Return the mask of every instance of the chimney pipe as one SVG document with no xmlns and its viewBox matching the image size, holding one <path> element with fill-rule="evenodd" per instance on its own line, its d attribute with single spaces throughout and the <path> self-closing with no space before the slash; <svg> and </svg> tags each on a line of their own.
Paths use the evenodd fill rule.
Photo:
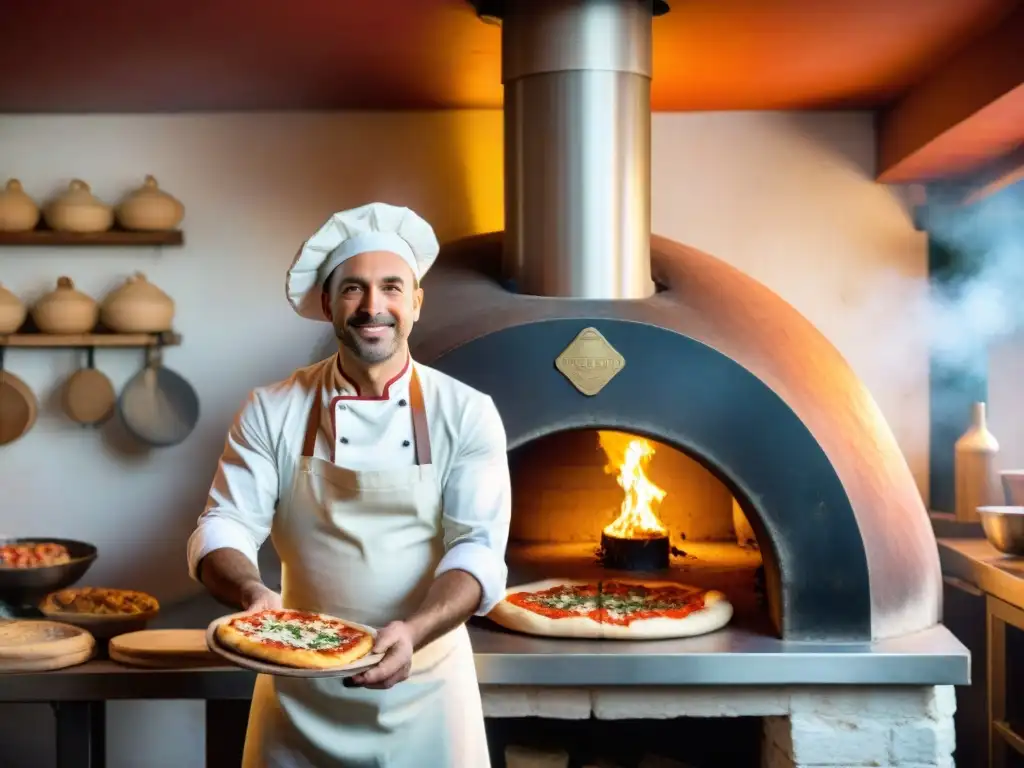
<svg viewBox="0 0 1024 768">
<path fill-rule="evenodd" d="M 502 79 L 504 87 L 505 214 L 504 275 L 519 293 L 541 296 L 590 299 L 641 299 L 655 293 L 650 271 L 651 162 L 650 149 L 651 115 L 652 17 L 669 9 L 664 2 L 648 0 L 472 0 L 480 16 L 502 21 Z"/>
</svg>

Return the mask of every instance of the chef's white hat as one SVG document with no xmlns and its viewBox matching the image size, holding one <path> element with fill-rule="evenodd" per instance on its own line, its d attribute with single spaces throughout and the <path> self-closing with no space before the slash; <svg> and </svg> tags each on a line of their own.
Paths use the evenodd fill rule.
<svg viewBox="0 0 1024 768">
<path fill-rule="evenodd" d="M 439 251 L 439 243 L 431 226 L 411 209 L 382 203 L 371 203 L 354 209 L 333 214 L 321 228 L 303 244 L 287 272 L 286 291 L 288 301 L 298 314 L 311 319 L 325 320 L 321 303 L 322 288 L 329 275 L 343 262 L 357 255 L 371 251 L 388 251 L 396 254 L 409 264 L 417 279 L 422 278 L 432 265 Z"/>
</svg>

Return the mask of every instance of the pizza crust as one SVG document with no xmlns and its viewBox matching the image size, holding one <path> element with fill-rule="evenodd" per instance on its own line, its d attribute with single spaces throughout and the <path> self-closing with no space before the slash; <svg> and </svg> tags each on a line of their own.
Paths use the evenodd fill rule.
<svg viewBox="0 0 1024 768">
<path fill-rule="evenodd" d="M 550 618 L 503 600 L 486 616 L 501 626 L 511 630 L 539 636 L 590 639 L 636 640 L 681 638 L 711 633 L 727 625 L 733 615 L 733 607 L 724 593 L 716 590 L 705 590 L 676 582 L 627 578 L 611 578 L 604 581 L 650 587 L 672 587 L 705 593 L 705 607 L 682 618 L 667 618 L 637 619 L 626 625 L 599 623 L 587 617 Z M 598 580 L 550 579 L 507 588 L 506 596 L 520 592 L 539 592 L 559 586 L 577 586 L 593 584 Z"/>
<path fill-rule="evenodd" d="M 271 664 L 304 669 L 336 669 L 345 667 L 363 658 L 371 652 L 375 641 L 373 636 L 360 630 L 362 636 L 344 650 L 327 654 L 314 650 L 291 647 L 281 647 L 271 646 L 250 637 L 233 626 L 229 621 L 217 625 L 215 632 L 216 640 L 226 648 L 249 658 L 257 659 Z M 323 616 L 330 621 L 351 625 L 336 618 Z"/>
</svg>

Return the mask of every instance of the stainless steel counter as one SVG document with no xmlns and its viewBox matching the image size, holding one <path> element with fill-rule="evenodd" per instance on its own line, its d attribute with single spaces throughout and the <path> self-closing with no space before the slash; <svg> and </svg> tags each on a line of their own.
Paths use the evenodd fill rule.
<svg viewBox="0 0 1024 768">
<path fill-rule="evenodd" d="M 872 644 L 822 645 L 810 643 L 788 643 L 735 628 L 691 639 L 648 642 L 578 641 L 536 638 L 473 626 L 471 630 L 478 674 L 482 686 L 561 686 L 582 687 L 636 685 L 659 686 L 708 685 L 826 685 L 835 684 L 906 685 L 967 684 L 969 680 L 969 657 L 966 649 L 942 625 L 911 636 Z M 198 667 L 170 670 L 131 669 L 109 661 L 99 660 L 68 669 L 46 672 L 0 675 L 0 702 L 57 701 L 91 701 L 117 699 L 243 699 L 251 696 L 254 674 L 231 667 Z"/>
<path fill-rule="evenodd" d="M 903 638 L 868 644 L 855 643 L 846 645 L 785 642 L 735 627 L 697 638 L 647 642 L 581 641 L 536 638 L 475 627 L 471 630 L 478 674 L 482 685 L 591 686 L 639 685 L 709 685 L 950 684 L 960 685 L 969 683 L 969 655 L 966 648 L 944 627 L 940 626 Z"/>
<path fill-rule="evenodd" d="M 1006 555 L 996 550 L 985 538 L 938 539 L 941 567 L 945 578 L 961 580 L 1017 608 L 1024 610 L 1024 558 Z"/>
</svg>

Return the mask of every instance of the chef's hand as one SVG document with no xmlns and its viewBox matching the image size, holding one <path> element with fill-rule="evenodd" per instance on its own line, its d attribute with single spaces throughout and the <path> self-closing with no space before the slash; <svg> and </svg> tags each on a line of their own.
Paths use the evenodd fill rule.
<svg viewBox="0 0 1024 768">
<path fill-rule="evenodd" d="M 410 674 L 414 643 L 412 632 L 408 624 L 400 621 L 390 623 L 380 630 L 372 653 L 384 653 L 384 657 L 377 665 L 358 675 L 345 679 L 345 685 L 375 689 L 387 689 L 406 679 Z"/>
<path fill-rule="evenodd" d="M 251 582 L 242 586 L 240 590 L 240 597 L 243 610 L 255 612 L 271 609 L 280 609 L 282 605 L 281 595 L 267 587 L 261 582 Z"/>
</svg>

